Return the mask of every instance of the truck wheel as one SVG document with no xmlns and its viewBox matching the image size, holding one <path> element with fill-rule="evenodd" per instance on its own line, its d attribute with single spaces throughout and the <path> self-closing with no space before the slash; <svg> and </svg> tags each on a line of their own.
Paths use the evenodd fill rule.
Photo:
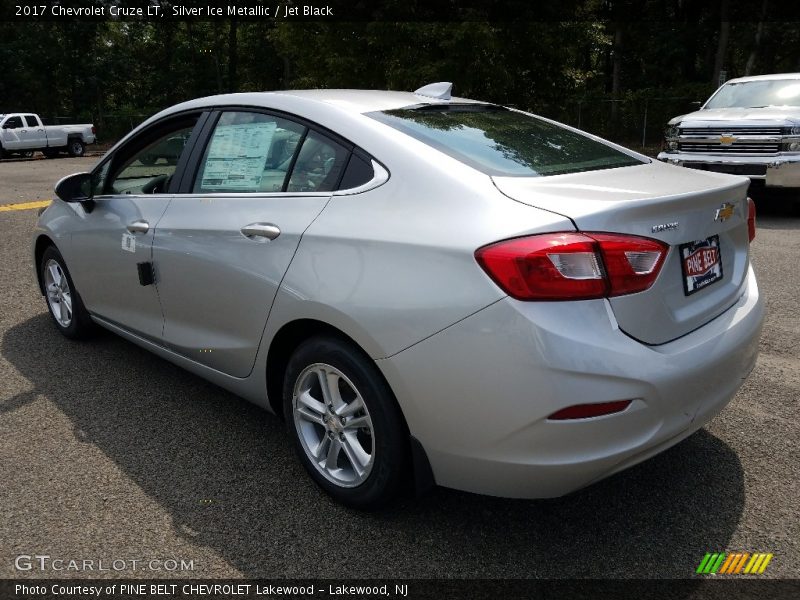
<svg viewBox="0 0 800 600">
<path fill-rule="evenodd" d="M 21 153 L 21 156 L 25 158 L 32 158 L 34 154 L 34 151 L 25 151 Z"/>
<path fill-rule="evenodd" d="M 70 156 L 75 157 L 80 157 L 84 155 L 85 151 L 85 145 L 81 140 L 73 139 L 68 141 L 68 152 Z"/>
</svg>

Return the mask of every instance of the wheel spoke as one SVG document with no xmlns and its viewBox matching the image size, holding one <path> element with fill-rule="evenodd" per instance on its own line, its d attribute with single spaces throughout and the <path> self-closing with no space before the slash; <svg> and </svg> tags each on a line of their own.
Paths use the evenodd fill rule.
<svg viewBox="0 0 800 600">
<path fill-rule="evenodd" d="M 56 263 L 52 262 L 48 267 L 52 281 L 55 286 L 60 287 L 61 283 L 61 277 L 60 270 Z"/>
<path fill-rule="evenodd" d="M 60 319 L 62 325 L 66 324 L 69 318 L 68 312 L 66 307 L 65 302 L 61 301 L 58 303 L 58 307 Z"/>
<path fill-rule="evenodd" d="M 338 438 L 331 438 L 330 443 L 325 461 L 324 468 L 329 471 L 336 469 L 339 454 L 342 448 L 342 445 Z"/>
<path fill-rule="evenodd" d="M 321 415 L 307 408 L 308 407 L 298 408 L 297 412 L 303 419 L 309 422 L 317 424 L 324 427 L 325 423 Z"/>
<path fill-rule="evenodd" d="M 329 382 L 326 371 L 321 368 L 315 370 L 325 405 L 331 405 L 332 403 L 329 386 Z"/>
<path fill-rule="evenodd" d="M 341 444 L 347 458 L 357 475 L 361 477 L 370 460 L 370 455 L 366 453 L 354 434 L 345 434 L 345 437 Z"/>
<path fill-rule="evenodd" d="M 358 395 L 353 401 L 340 407 L 336 412 L 337 416 L 346 417 L 351 416 L 364 408 L 363 399 Z"/>
<path fill-rule="evenodd" d="M 71 296 L 68 294 L 63 294 L 62 297 L 62 304 L 65 305 L 70 317 L 72 316 L 72 309 Z"/>
<path fill-rule="evenodd" d="M 368 428 L 371 432 L 372 427 L 371 420 L 368 416 L 365 415 L 361 416 L 352 418 L 344 423 L 345 429 L 350 430 L 358 429 L 364 427 Z"/>
<path fill-rule="evenodd" d="M 324 404 L 316 399 L 311 394 L 309 389 L 300 394 L 297 398 L 298 403 L 301 404 L 308 409 L 308 414 L 315 413 L 321 417 L 326 412 L 326 408 Z"/>
<path fill-rule="evenodd" d="M 314 457 L 318 463 L 322 463 L 323 457 L 327 454 L 328 450 L 331 441 L 324 433 L 313 452 Z"/>
<path fill-rule="evenodd" d="M 337 373 L 320 368 L 317 372 L 318 379 L 323 396 L 325 404 L 331 406 L 335 409 L 343 404 L 339 388 L 339 381 L 340 377 Z"/>
<path fill-rule="evenodd" d="M 338 374 L 329 371 L 326 375 L 328 386 L 328 391 L 331 403 L 335 411 L 344 404 L 339 387 L 340 378 Z"/>
</svg>

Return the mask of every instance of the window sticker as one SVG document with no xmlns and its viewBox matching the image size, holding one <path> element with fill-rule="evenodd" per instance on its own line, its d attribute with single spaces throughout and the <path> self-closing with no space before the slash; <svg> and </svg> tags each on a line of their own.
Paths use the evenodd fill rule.
<svg viewBox="0 0 800 600">
<path fill-rule="evenodd" d="M 278 123 L 270 122 L 227 125 L 219 125 L 216 129 L 211 142 L 202 176 L 201 187 L 202 191 L 258 192 L 266 161 Z"/>
<path fill-rule="evenodd" d="M 123 233 L 121 241 L 121 249 L 130 252 L 135 253 L 136 249 L 136 240 L 134 235 L 129 233 Z"/>
</svg>

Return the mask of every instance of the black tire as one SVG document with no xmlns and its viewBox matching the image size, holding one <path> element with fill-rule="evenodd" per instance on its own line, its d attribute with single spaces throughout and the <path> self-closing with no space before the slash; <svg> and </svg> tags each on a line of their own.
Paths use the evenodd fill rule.
<svg viewBox="0 0 800 600">
<path fill-rule="evenodd" d="M 84 305 L 80 296 L 77 292 L 63 258 L 60 253 L 53 245 L 44 250 L 39 267 L 40 279 L 45 292 L 45 299 L 51 319 L 59 331 L 69 339 L 84 339 L 88 337 L 95 331 L 96 327 Z M 71 299 L 71 318 L 68 324 L 64 324 L 55 314 L 55 303 L 50 301 L 49 296 L 50 291 L 47 286 L 47 275 L 45 271 L 53 262 L 58 265 L 65 280 Z"/>
<path fill-rule="evenodd" d="M 285 372 L 283 391 L 284 411 L 288 433 L 299 459 L 314 481 L 335 500 L 351 508 L 369 510 L 382 506 L 397 496 L 403 483 L 408 481 L 407 474 L 409 463 L 408 433 L 401 413 L 393 394 L 371 359 L 358 348 L 349 343 L 334 337 L 320 336 L 304 341 L 292 355 Z M 368 436 L 372 451 L 369 470 L 358 485 L 348 487 L 330 480 L 323 472 L 324 468 L 316 462 L 305 448 L 300 427 L 295 418 L 295 392 L 310 375 L 308 370 L 320 366 L 331 366 L 343 374 L 363 400 L 370 423 L 368 434 L 363 431 L 368 427 L 351 430 L 349 435 Z M 322 448 L 322 436 L 327 435 L 333 440 L 333 432 L 327 430 L 328 425 L 314 424 L 301 421 L 306 428 L 316 428 Z M 343 449 L 336 454 L 345 456 L 335 460 L 352 464 L 342 444 L 338 445 Z M 339 439 L 344 440 L 343 433 L 338 433 Z M 356 418 L 362 412 L 346 419 Z"/>
<path fill-rule="evenodd" d="M 84 155 L 85 151 L 85 144 L 80 140 L 76 138 L 68 140 L 67 150 L 70 156 L 75 157 L 80 157 Z"/>
<path fill-rule="evenodd" d="M 25 151 L 21 153 L 21 156 L 25 158 L 32 158 L 34 155 L 34 151 L 30 150 L 32 151 Z"/>
</svg>

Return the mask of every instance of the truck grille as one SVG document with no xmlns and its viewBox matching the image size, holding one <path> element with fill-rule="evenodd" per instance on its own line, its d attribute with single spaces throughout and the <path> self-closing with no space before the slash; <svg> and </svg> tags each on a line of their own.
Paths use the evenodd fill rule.
<svg viewBox="0 0 800 600">
<path fill-rule="evenodd" d="M 680 127 L 679 131 L 681 135 L 686 135 L 719 136 L 725 134 L 730 134 L 735 136 L 740 135 L 777 136 L 782 135 L 782 127 L 712 127 L 708 128 L 698 127 Z"/>
<path fill-rule="evenodd" d="M 752 142 L 738 142 L 738 141 L 729 146 L 724 146 L 719 143 L 695 142 L 679 142 L 679 149 L 684 152 L 711 153 L 736 154 L 774 154 L 779 152 L 780 147 L 780 143 Z"/>
<path fill-rule="evenodd" d="M 726 154 L 777 154 L 780 150 L 782 128 L 758 126 L 746 127 L 683 127 L 679 128 L 679 150 L 684 152 Z M 722 145 L 721 136 L 730 136 L 734 138 L 732 142 Z"/>
</svg>

